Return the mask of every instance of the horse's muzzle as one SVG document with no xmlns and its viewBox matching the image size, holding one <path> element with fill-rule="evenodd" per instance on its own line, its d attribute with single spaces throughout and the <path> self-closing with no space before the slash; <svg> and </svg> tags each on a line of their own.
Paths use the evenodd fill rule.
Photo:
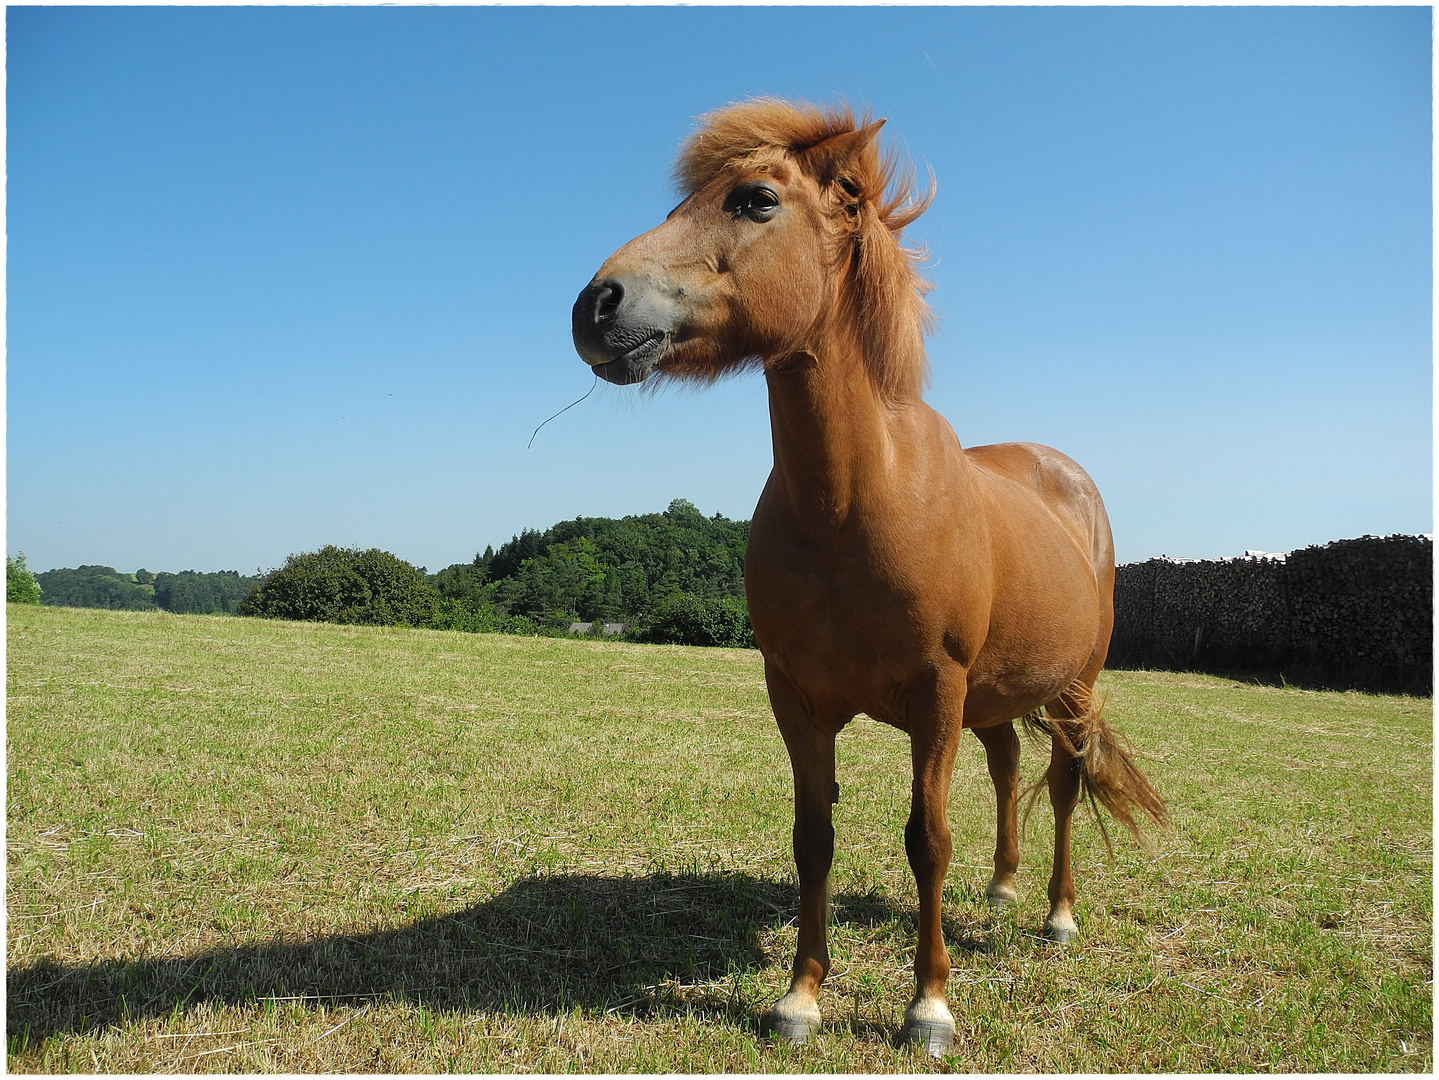
<svg viewBox="0 0 1439 1080">
<path fill-rule="evenodd" d="M 663 293 L 648 281 L 626 283 L 619 278 L 592 281 L 580 294 L 572 310 L 572 335 L 577 352 L 584 361 L 592 366 L 599 377 L 617 385 L 627 385 L 641 381 L 653 373 L 670 339 L 675 323 L 675 312 Z"/>
</svg>

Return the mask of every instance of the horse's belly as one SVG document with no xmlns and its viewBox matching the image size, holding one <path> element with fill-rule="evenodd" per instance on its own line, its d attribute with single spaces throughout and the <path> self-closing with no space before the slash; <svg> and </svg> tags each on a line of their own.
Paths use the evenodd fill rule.
<svg viewBox="0 0 1439 1080">
<path fill-rule="evenodd" d="M 996 591 L 984 644 L 968 668 L 965 710 L 965 726 L 984 726 L 1015 718 L 1053 700 L 1101 656 L 1107 644 L 1110 618 L 1091 570 L 1076 558 L 1046 574 L 1035 574 L 1025 581 L 1011 581 Z"/>
<path fill-rule="evenodd" d="M 1098 645 L 1104 613 L 1091 573 L 1081 564 L 1010 578 L 992 594 L 980 595 L 974 576 L 943 572 L 944 559 L 937 552 L 928 563 L 929 577 L 891 580 L 875 572 L 875 559 L 757 558 L 746 572 L 751 620 L 760 649 L 818 709 L 846 716 L 861 712 L 903 728 L 907 688 L 938 676 L 964 681 L 964 725 L 985 726 L 1018 717 L 1054 699 L 1087 667 Z"/>
</svg>

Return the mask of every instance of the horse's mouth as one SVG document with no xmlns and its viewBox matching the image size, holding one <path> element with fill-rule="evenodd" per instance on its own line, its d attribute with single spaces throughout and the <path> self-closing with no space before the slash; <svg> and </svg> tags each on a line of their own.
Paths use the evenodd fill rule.
<svg viewBox="0 0 1439 1080">
<path fill-rule="evenodd" d="M 669 336 L 664 330 L 650 330 L 645 333 L 642 339 L 613 360 L 603 364 L 594 365 L 593 370 L 604 380 L 616 385 L 628 385 L 642 381 L 654 372 L 665 350 Z"/>
</svg>

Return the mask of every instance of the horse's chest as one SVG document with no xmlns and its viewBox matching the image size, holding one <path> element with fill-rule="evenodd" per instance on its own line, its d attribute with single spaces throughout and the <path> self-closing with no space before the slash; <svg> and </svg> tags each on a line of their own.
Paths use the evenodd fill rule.
<svg viewBox="0 0 1439 1080">
<path fill-rule="evenodd" d="M 832 651 L 837 645 L 874 635 L 862 632 L 866 626 L 885 619 L 887 612 L 903 599 L 892 589 L 883 588 L 868 575 L 840 565 L 796 565 L 749 574 L 751 616 L 760 637 L 779 640 L 808 640 L 817 650 Z"/>
<path fill-rule="evenodd" d="M 881 552 L 861 547 L 825 551 L 753 547 L 746 572 L 750 617 L 761 649 L 797 685 L 813 695 L 835 696 L 857 711 L 873 712 L 893 688 L 906 682 L 943 654 L 944 621 L 931 612 L 935 595 Z"/>
</svg>

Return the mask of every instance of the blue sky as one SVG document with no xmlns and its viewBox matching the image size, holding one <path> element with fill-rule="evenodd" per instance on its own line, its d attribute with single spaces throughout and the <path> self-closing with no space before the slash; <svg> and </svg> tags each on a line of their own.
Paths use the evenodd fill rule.
<svg viewBox="0 0 1439 1080">
<path fill-rule="evenodd" d="M 605 385 L 527 442 L 535 426 L 592 384 L 569 341 L 569 305 L 604 257 L 672 208 L 671 157 L 699 113 L 756 93 L 851 102 L 890 119 L 884 135 L 937 174 L 939 198 L 910 234 L 929 247 L 941 328 L 931 342 L 932 401 L 966 444 L 1029 439 L 1060 447 L 1091 471 L 1107 499 L 1120 560 L 1281 550 L 1367 533 L 1432 531 L 1430 12 L 1429 8 L 8 8 L 7 546 L 39 569 L 90 562 L 151 570 L 268 568 L 327 543 L 381 547 L 433 570 L 565 517 L 652 512 L 683 496 L 707 512 L 748 518 L 771 464 L 763 379 L 748 375 L 709 389 L 644 394 Z"/>
</svg>

